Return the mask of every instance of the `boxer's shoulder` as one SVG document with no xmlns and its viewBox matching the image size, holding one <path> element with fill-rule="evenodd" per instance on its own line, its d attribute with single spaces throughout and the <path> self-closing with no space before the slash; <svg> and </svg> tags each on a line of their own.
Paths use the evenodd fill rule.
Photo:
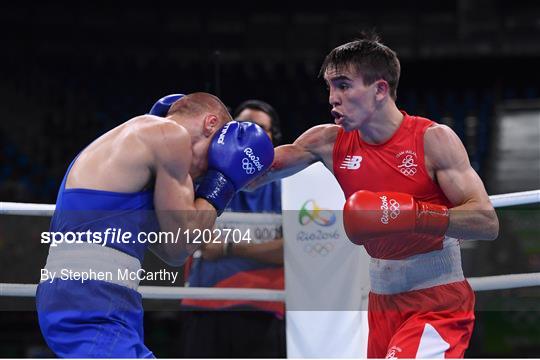
<svg viewBox="0 0 540 360">
<path fill-rule="evenodd" d="M 139 140 L 147 146 L 154 153 L 161 157 L 172 155 L 178 158 L 178 154 L 187 155 L 191 154 L 191 138 L 188 131 L 184 127 L 172 120 L 151 115 L 143 115 L 132 119 L 133 121 L 128 130 Z"/>
<path fill-rule="evenodd" d="M 467 160 L 467 153 L 461 141 L 455 132 L 448 126 L 441 124 L 435 124 L 426 129 L 424 136 L 424 151 L 427 165 L 435 170 L 451 167 L 462 161 Z"/>
<path fill-rule="evenodd" d="M 325 152 L 329 149 L 331 150 L 336 139 L 340 128 L 338 125 L 330 124 L 323 124 L 321 125 L 317 125 L 309 129 L 300 136 L 295 142 L 295 144 L 300 145 L 305 149 L 316 154 L 320 154 Z"/>
<path fill-rule="evenodd" d="M 426 129 L 425 136 L 433 136 L 431 137 L 438 136 L 447 136 L 454 133 L 452 129 L 448 126 L 443 124 L 435 123 L 434 123 Z"/>
<path fill-rule="evenodd" d="M 187 130 L 182 126 L 172 120 L 151 115 L 141 115 L 133 118 L 122 125 L 107 142 L 107 146 L 101 152 L 103 157 L 116 164 L 117 168 L 130 169 L 149 169 L 152 173 L 161 168 L 173 173 L 177 176 L 179 172 L 184 173 L 189 166 L 192 157 L 191 138 Z"/>
<path fill-rule="evenodd" d="M 189 133 L 185 128 L 173 120 L 152 115 L 141 115 L 129 120 L 126 124 L 129 130 L 141 137 L 148 136 L 155 136 L 169 138 L 180 137 L 189 138 Z"/>
<path fill-rule="evenodd" d="M 339 125 L 331 124 L 325 124 L 323 125 L 319 125 L 322 127 L 321 134 L 322 136 L 323 134 L 323 140 L 327 143 L 334 143 L 336 139 L 341 128 Z"/>
</svg>

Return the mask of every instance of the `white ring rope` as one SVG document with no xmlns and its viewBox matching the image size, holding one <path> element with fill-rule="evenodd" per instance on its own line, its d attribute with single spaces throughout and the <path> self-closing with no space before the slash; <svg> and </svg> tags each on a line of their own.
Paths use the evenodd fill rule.
<svg viewBox="0 0 540 360">
<path fill-rule="evenodd" d="M 285 292 L 281 290 L 225 288 L 190 288 L 155 286 L 140 286 L 139 291 L 145 299 L 183 299 L 187 298 L 196 299 L 243 300 L 285 301 Z M 540 286 L 540 273 L 529 273 L 525 274 L 517 274 L 467 278 L 475 292 L 535 286 Z M 52 216 L 55 205 L 29 203 L 0 202 L 0 215 Z M 536 203 L 540 203 L 540 190 L 527 191 L 489 196 L 494 207 L 501 207 Z M 234 222 L 245 224 L 281 224 L 281 215 L 271 214 L 233 213 L 224 213 L 218 220 L 223 223 Z M 37 289 L 37 284 L 22 284 L 0 283 L 0 297 L 5 296 L 34 297 Z"/>
<path fill-rule="evenodd" d="M 55 208 L 54 204 L 19 203 L 15 202 L 0 202 L 0 215 L 44 216 L 52 216 Z M 540 203 L 540 189 L 528 191 L 511 193 L 489 196 L 494 207 L 502 207 L 519 205 L 536 203 Z M 254 223 L 261 224 L 275 223 L 276 218 L 281 218 L 281 215 L 236 213 L 225 213 L 220 217 L 224 222 L 235 221 L 243 223 L 254 224 Z"/>
<path fill-rule="evenodd" d="M 181 287 L 159 286 L 140 286 L 138 289 L 144 299 L 178 300 L 183 299 L 224 300 L 241 300 L 264 301 L 278 301 L 283 302 L 285 299 L 285 294 L 283 290 L 253 289 L 225 288 L 197 288 Z M 0 283 L 0 296 L 34 297 L 37 289 L 37 284 L 26 284 Z"/>
<path fill-rule="evenodd" d="M 35 216 L 52 216 L 54 212 L 55 206 L 54 204 L 44 204 L 28 203 L 6 202 L 0 202 L 0 214 L 7 215 Z"/>
<path fill-rule="evenodd" d="M 223 288 L 190 288 L 159 286 L 141 286 L 138 290 L 144 299 L 178 300 L 183 299 L 224 300 L 280 301 L 285 302 L 285 291 L 281 290 L 255 289 Z M 540 272 L 536 273 L 530 273 L 467 278 L 474 291 L 488 291 L 527 287 L 540 286 Z M 24 284 L 0 283 L 0 296 L 34 297 L 37 289 L 37 284 Z"/>
<path fill-rule="evenodd" d="M 503 275 L 480 277 L 467 278 L 474 291 L 483 291 L 500 290 L 536 286 L 540 286 L 540 272 L 535 273 L 529 273 L 519 274 Z"/>
<path fill-rule="evenodd" d="M 520 205 L 531 204 L 540 202 L 540 190 L 530 190 L 532 191 L 527 191 L 511 193 L 495 195 L 490 196 L 490 200 L 495 208 L 502 207 Z"/>
</svg>

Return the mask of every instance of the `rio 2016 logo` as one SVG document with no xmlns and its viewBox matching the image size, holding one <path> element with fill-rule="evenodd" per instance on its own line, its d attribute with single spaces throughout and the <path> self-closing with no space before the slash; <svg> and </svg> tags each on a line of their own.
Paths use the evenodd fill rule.
<svg viewBox="0 0 540 360">
<path fill-rule="evenodd" d="M 306 225 L 312 222 L 325 227 L 333 225 L 336 221 L 336 216 L 334 212 L 330 210 L 321 208 L 316 204 L 315 200 L 309 199 L 302 206 L 299 212 L 299 223 L 302 225 Z"/>
</svg>

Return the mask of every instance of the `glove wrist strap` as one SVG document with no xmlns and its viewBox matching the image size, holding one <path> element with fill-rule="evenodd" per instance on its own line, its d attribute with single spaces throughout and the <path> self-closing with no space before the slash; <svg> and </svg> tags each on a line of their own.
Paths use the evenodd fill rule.
<svg viewBox="0 0 540 360">
<path fill-rule="evenodd" d="M 233 185 L 229 179 L 222 173 L 213 169 L 209 169 L 196 190 L 196 198 L 203 198 L 213 205 L 217 212 L 219 217 L 235 195 L 235 190 Z"/>
<path fill-rule="evenodd" d="M 416 222 L 416 232 L 421 233 L 429 234 L 437 236 L 444 236 L 449 226 L 449 214 L 447 206 L 423 202 L 418 202 Z"/>
</svg>

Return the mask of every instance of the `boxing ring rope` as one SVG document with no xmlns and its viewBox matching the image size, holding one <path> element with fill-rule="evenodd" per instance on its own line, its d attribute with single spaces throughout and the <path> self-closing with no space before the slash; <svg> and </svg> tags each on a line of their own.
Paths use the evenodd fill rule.
<svg viewBox="0 0 540 360">
<path fill-rule="evenodd" d="M 52 216 L 55 208 L 54 204 L 21 203 L 15 202 L 0 202 L 0 215 L 42 216 Z M 540 202 L 540 190 L 532 190 L 530 191 L 518 192 L 489 196 L 494 207 L 502 207 L 538 203 Z M 240 216 L 233 213 L 224 213 L 221 217 L 225 222 L 232 221 L 251 224 L 258 223 L 273 223 L 277 218 L 281 219 L 280 215 L 266 214 L 243 214 Z"/>
<path fill-rule="evenodd" d="M 193 299 L 212 300 L 240 300 L 263 301 L 274 301 L 285 302 L 285 291 L 281 290 L 253 289 L 225 288 L 189 288 L 157 286 L 140 286 L 138 289 L 144 299 L 165 300 Z M 538 273 L 530 273 L 467 278 L 474 291 L 488 291 L 527 287 L 540 286 L 540 272 Z M 36 293 L 37 284 L 22 284 L 0 283 L 0 297 L 4 296 L 25 297 L 34 297 Z"/>
<path fill-rule="evenodd" d="M 263 301 L 285 301 L 285 291 L 280 290 L 225 288 L 190 288 L 155 286 L 140 286 L 138 290 L 144 299 L 176 300 L 189 298 L 195 299 L 246 300 Z M 472 288 L 476 291 L 487 291 L 536 286 L 540 286 L 540 272 L 536 273 L 516 274 L 467 278 Z M 28 203 L 0 202 L 0 215 L 49 216 L 53 214 L 56 205 Z M 540 203 L 540 190 L 527 191 L 489 196 L 495 208 L 510 206 Z M 223 222 L 233 222 L 245 224 L 273 224 L 281 222 L 281 215 L 264 214 L 224 213 L 219 220 Z M 0 296 L 34 297 L 37 289 L 37 284 L 22 284 L 0 283 Z"/>
<path fill-rule="evenodd" d="M 214 300 L 240 300 L 263 301 L 277 301 L 284 302 L 286 293 L 282 290 L 254 289 L 224 288 L 191 288 L 160 286 L 140 286 L 138 289 L 144 299 L 167 300 L 191 299 Z M 34 297 L 37 289 L 37 284 L 20 284 L 0 283 L 0 296 Z"/>
</svg>

